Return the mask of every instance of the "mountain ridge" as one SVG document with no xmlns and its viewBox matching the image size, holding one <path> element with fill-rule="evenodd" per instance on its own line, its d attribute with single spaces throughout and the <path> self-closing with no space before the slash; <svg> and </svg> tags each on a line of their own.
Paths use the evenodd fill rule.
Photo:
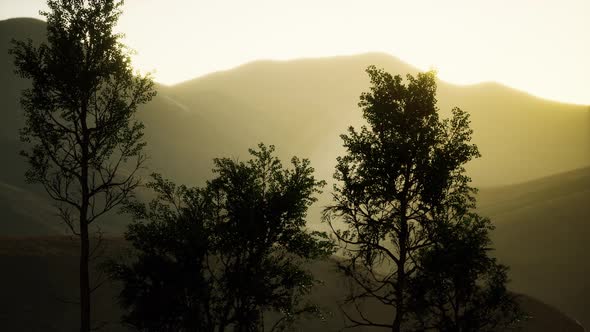
<svg viewBox="0 0 590 332">
<path fill-rule="evenodd" d="M 344 61 L 358 59 L 369 59 L 373 62 L 379 63 L 383 62 L 398 63 L 400 67 L 406 68 L 405 72 L 401 75 L 404 80 L 407 73 L 414 75 L 427 70 L 422 70 L 415 66 L 390 53 L 375 51 L 367 51 L 367 52 L 329 56 L 307 57 L 284 59 L 258 59 L 239 64 L 225 69 L 217 70 L 182 81 L 171 84 L 162 84 L 168 87 L 173 88 L 179 87 L 196 83 L 201 80 L 205 81 L 225 75 L 243 71 L 250 71 L 262 66 L 281 66 L 309 62 L 321 62 Z M 462 84 L 439 78 L 437 82 L 457 88 L 474 89 L 479 89 L 483 87 L 508 92 L 512 94 L 535 99 L 539 99 L 539 101 L 557 104 L 586 107 L 590 113 L 590 104 L 576 103 L 554 99 L 534 94 L 523 89 L 521 89 L 493 80 L 486 80 L 470 83 Z"/>
<path fill-rule="evenodd" d="M 412 74 L 425 71 L 420 69 L 416 66 L 390 53 L 379 51 L 367 51 L 365 52 L 335 55 L 331 56 L 307 56 L 295 58 L 281 59 L 275 59 L 265 58 L 252 60 L 223 69 L 216 70 L 200 75 L 196 75 L 192 78 L 170 84 L 166 84 L 158 82 L 159 85 L 167 87 L 175 87 L 201 79 L 206 79 L 211 76 L 228 72 L 238 71 L 247 67 L 259 65 L 278 64 L 286 64 L 294 62 L 326 60 L 329 61 L 350 58 L 362 57 L 385 58 L 401 63 L 412 70 L 407 71 Z M 582 106 L 586 106 L 590 112 L 590 104 L 568 102 L 550 98 L 534 94 L 523 89 L 518 88 L 493 80 L 485 80 L 465 84 L 439 79 L 439 81 L 460 88 L 464 88 L 486 86 L 493 86 L 498 87 L 531 97 L 543 100 L 543 101 L 569 105 Z M 45 25 L 46 22 L 38 18 L 26 17 L 15 17 L 6 19 L 0 20 L 0 29 L 4 25 L 9 24 L 26 25 L 32 23 Z"/>
</svg>

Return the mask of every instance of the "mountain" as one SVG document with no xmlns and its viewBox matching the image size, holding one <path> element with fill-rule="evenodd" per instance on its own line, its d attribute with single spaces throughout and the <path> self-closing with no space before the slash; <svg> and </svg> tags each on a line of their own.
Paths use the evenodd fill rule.
<svg viewBox="0 0 590 332">
<path fill-rule="evenodd" d="M 19 102 L 21 91 L 30 85 L 26 80 L 20 78 L 15 75 L 12 56 L 8 55 L 8 50 L 11 46 L 11 39 L 20 39 L 31 38 L 37 43 L 45 39 L 45 23 L 35 19 L 21 19 L 12 19 L 0 21 L 0 148 L 3 155 L 0 176 L 0 181 L 15 184 L 19 184 L 23 182 L 17 178 L 22 178 L 22 170 L 25 165 L 22 161 L 18 154 L 21 145 L 18 141 L 18 131 L 22 124 L 22 113 Z"/>
<path fill-rule="evenodd" d="M 362 125 L 360 112 L 357 106 L 359 94 L 368 89 L 369 83 L 364 69 L 372 63 L 394 74 L 417 73 L 416 69 L 386 54 L 364 54 L 364 55 L 287 61 L 258 61 L 228 71 L 216 73 L 171 87 L 171 97 L 194 111 L 218 120 L 218 128 L 232 136 L 241 137 L 241 146 L 251 145 L 250 140 L 262 140 L 274 142 L 281 148 L 296 152 L 293 142 L 297 142 L 302 154 L 310 156 L 321 176 L 329 179 L 341 144 L 339 136 L 350 125 Z M 468 166 L 476 186 L 504 185 L 533 179 L 590 165 L 590 107 L 564 104 L 541 99 L 494 83 L 484 83 L 471 86 L 459 86 L 438 81 L 438 101 L 442 114 L 446 116 L 455 105 L 470 112 L 474 131 L 474 142 L 478 144 L 483 157 Z M 228 101 L 241 106 L 236 109 L 226 107 L 223 103 Z M 232 124 L 225 121 L 232 118 L 236 119 Z"/>
<path fill-rule="evenodd" d="M 211 158 L 222 156 L 243 157 L 248 149 L 261 141 L 277 145 L 277 149 L 286 159 L 295 154 L 310 158 L 320 177 L 330 180 L 336 157 L 341 150 L 340 134 L 350 125 L 358 126 L 363 123 L 357 104 L 359 95 L 368 89 L 368 77 L 364 71 L 367 66 L 373 64 L 395 74 L 417 73 L 416 69 L 389 55 L 376 53 L 360 55 L 286 61 L 255 61 L 227 71 L 215 73 L 173 86 L 158 86 L 158 97 L 140 110 L 139 116 L 144 120 L 153 167 L 167 173 L 184 182 L 199 182 L 210 177 Z M 439 106 L 443 115 L 449 114 L 452 107 L 457 106 L 471 113 L 474 138 L 483 156 L 469 165 L 469 171 L 477 186 L 505 185 L 529 180 L 590 165 L 590 107 L 567 104 L 545 100 L 493 83 L 461 86 L 439 81 L 438 94 Z M 3 79 L 0 100 L 6 100 L 2 113 L 2 134 L 13 140 L 18 121 L 18 95 L 23 83 L 14 77 L 11 61 L 0 62 L 0 74 Z M 31 38 L 39 40 L 43 22 L 27 19 L 15 19 L 0 22 L 0 36 L 12 36 L 17 39 Z M 4 53 L 8 46 L 5 38 L 0 43 L 0 53 Z M 13 85 L 14 79 L 22 83 Z"/>
<path fill-rule="evenodd" d="M 481 190 L 478 196 L 479 213 L 491 218 L 496 226 L 493 236 L 495 254 L 501 262 L 510 266 L 511 288 L 535 297 L 544 302 L 557 307 L 581 321 L 584 326 L 590 326 L 590 285 L 588 276 L 590 275 L 590 262 L 588 255 L 590 248 L 590 167 L 539 179 L 524 183 Z"/>
</svg>

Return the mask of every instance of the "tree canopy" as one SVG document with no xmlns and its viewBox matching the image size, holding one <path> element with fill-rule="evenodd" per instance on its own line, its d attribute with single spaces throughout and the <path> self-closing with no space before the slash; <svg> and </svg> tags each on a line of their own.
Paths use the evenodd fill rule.
<svg viewBox="0 0 590 332">
<path fill-rule="evenodd" d="M 324 183 L 315 179 L 308 160 L 291 159 L 291 168 L 284 168 L 279 160 L 273 155 L 274 147 L 260 144 L 257 150 L 249 150 L 253 158 L 245 162 L 238 162 L 227 158 L 215 159 L 214 178 L 203 188 L 190 188 L 178 186 L 156 174 L 149 186 L 158 196 L 148 205 L 136 201 L 129 204 L 127 208 L 134 216 L 135 221 L 125 235 L 137 251 L 129 263 L 113 263 L 111 270 L 114 277 L 123 281 L 122 302 L 127 309 L 126 321 L 142 331 L 222 331 L 230 328 L 236 331 L 260 331 L 264 329 L 265 313 L 274 313 L 273 329 L 280 330 L 287 327 L 303 314 L 319 314 L 318 308 L 304 299 L 317 281 L 303 264 L 308 261 L 328 256 L 332 251 L 332 244 L 324 233 L 306 231 L 306 210 Z"/>
<path fill-rule="evenodd" d="M 416 76 L 407 75 L 405 83 L 400 75 L 394 76 L 371 65 L 367 70 L 371 81 L 370 91 L 361 95 L 359 104 L 367 124 L 358 130 L 350 126 L 347 134 L 341 135 L 347 153 L 337 159 L 333 195 L 334 203 L 324 209 L 324 220 L 328 222 L 343 247 L 347 260 L 340 267 L 354 282 L 347 301 L 354 304 L 355 312 L 345 312 L 352 326 L 371 326 L 386 327 L 396 332 L 408 330 L 416 318 L 416 307 L 411 305 L 413 280 L 420 273 L 429 274 L 429 266 L 421 261 L 428 255 L 420 255 L 434 246 L 444 226 L 452 228 L 463 222 L 475 206 L 474 189 L 469 185 L 470 179 L 465 173 L 465 164 L 480 156 L 477 147 L 470 142 L 472 131 L 469 127 L 469 114 L 458 108 L 453 109 L 449 118 L 441 119 L 436 104 L 436 77 L 434 72 L 420 73 Z M 392 308 L 392 320 L 388 322 L 375 321 L 358 305 L 368 298 L 375 299 Z M 469 264 L 480 264 L 479 260 L 471 260 Z M 506 280 L 495 280 L 501 284 Z"/>
</svg>

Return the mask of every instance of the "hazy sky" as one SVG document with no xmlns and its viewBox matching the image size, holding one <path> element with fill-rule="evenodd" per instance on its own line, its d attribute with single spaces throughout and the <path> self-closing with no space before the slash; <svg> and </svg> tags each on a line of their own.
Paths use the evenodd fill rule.
<svg viewBox="0 0 590 332">
<path fill-rule="evenodd" d="M 546 98 L 590 105 L 590 0 L 411 0 L 402 1 L 386 0 L 206 0 L 128 0 L 118 28 L 126 34 L 125 42 L 139 53 L 134 58 L 136 67 L 144 71 L 155 71 L 156 81 L 172 84 L 211 72 L 229 68 L 257 59 L 286 59 L 361 53 L 373 51 L 386 52 L 422 69 L 436 68 L 441 79 L 461 84 L 493 80 Z M 45 7 L 44 0 L 0 0 L 0 19 L 25 16 L 38 17 L 38 10 Z"/>
</svg>

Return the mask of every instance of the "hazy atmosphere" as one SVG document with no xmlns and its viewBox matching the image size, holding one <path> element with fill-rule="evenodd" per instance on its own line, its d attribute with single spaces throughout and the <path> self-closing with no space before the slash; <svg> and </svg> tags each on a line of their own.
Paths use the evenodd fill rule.
<svg viewBox="0 0 590 332">
<path fill-rule="evenodd" d="M 590 1 L 296 1 L 4 0 L 0 6 L 0 331 L 208 331 L 259 331 L 530 332 L 585 332 L 590 326 L 590 93 Z"/>
<path fill-rule="evenodd" d="M 125 43 L 138 52 L 133 57 L 135 67 L 143 71 L 154 71 L 156 82 L 173 84 L 215 71 L 228 69 L 250 61 L 264 59 L 280 60 L 376 52 L 388 53 L 422 70 L 436 69 L 441 79 L 452 83 L 469 84 L 486 81 L 495 81 L 551 100 L 590 105 L 589 79 L 590 75 L 590 44 L 588 40 L 590 28 L 590 2 L 583 0 L 521 0 L 481 1 L 459 0 L 438 1 L 434 0 L 404 1 L 376 0 L 361 1 L 321 0 L 284 1 L 262 0 L 249 1 L 153 0 L 127 0 L 117 29 L 126 35 Z M 39 17 L 38 10 L 47 8 L 43 0 L 5 0 L 0 3 L 0 19 L 15 17 Z"/>
</svg>

